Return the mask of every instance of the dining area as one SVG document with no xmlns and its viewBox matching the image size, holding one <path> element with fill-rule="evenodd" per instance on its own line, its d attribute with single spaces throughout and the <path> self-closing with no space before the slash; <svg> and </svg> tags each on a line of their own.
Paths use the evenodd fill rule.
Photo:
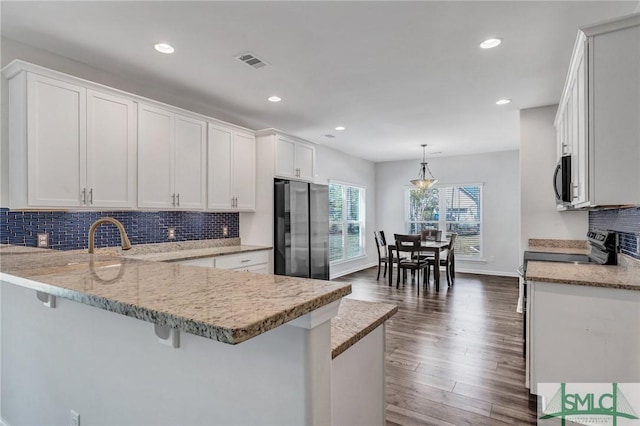
<svg viewBox="0 0 640 426">
<path fill-rule="evenodd" d="M 374 235 L 378 254 L 378 267 L 377 279 L 378 281 L 384 264 L 383 278 L 387 277 L 389 286 L 393 286 L 394 272 L 394 265 L 396 270 L 396 288 L 400 287 L 400 282 L 406 283 L 408 271 L 411 271 L 411 280 L 417 280 L 418 295 L 422 284 L 425 289 L 430 284 L 431 271 L 433 267 L 433 283 L 436 291 L 440 290 L 441 267 L 444 268 L 448 287 L 455 283 L 455 249 L 456 233 L 451 233 L 444 239 L 442 232 L 434 229 L 426 229 L 417 234 L 394 234 L 393 239 L 387 240 L 384 231 L 374 231 Z"/>
</svg>

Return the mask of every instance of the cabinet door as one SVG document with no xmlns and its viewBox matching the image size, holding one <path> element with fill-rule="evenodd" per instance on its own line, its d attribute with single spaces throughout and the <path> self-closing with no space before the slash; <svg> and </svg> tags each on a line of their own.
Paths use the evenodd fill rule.
<svg viewBox="0 0 640 426">
<path fill-rule="evenodd" d="M 206 134 L 206 125 L 204 121 L 178 115 L 175 115 L 175 140 L 174 153 L 175 157 L 174 166 L 174 190 L 176 199 L 175 207 L 181 209 L 205 209 L 205 186 Z"/>
<path fill-rule="evenodd" d="M 138 108 L 138 206 L 144 208 L 172 208 L 173 181 L 172 172 L 172 152 L 174 129 L 174 121 L 173 114 L 161 109 L 141 104 Z"/>
<path fill-rule="evenodd" d="M 584 203 L 588 201 L 588 167 L 589 161 L 588 144 L 587 121 L 588 100 L 587 99 L 587 79 L 584 54 L 580 60 L 577 68 L 576 89 L 576 130 L 577 134 L 574 152 L 576 159 L 572 167 L 576 169 L 577 193 L 576 204 Z"/>
<path fill-rule="evenodd" d="M 256 180 L 255 171 L 256 166 L 255 161 L 255 139 L 253 135 L 241 133 L 236 133 L 234 139 L 234 151 L 233 160 L 234 182 L 236 202 L 236 209 L 248 211 L 255 210 L 255 178 Z"/>
<path fill-rule="evenodd" d="M 88 89 L 87 96 L 87 205 L 97 207 L 132 208 L 135 202 L 134 196 L 135 190 L 135 139 L 136 123 L 135 104 L 128 100 L 94 91 Z"/>
<path fill-rule="evenodd" d="M 296 168 L 298 169 L 297 175 L 299 179 L 310 181 L 314 181 L 314 159 L 315 149 L 312 147 L 304 144 L 296 144 L 295 159 Z"/>
<path fill-rule="evenodd" d="M 29 206 L 74 207 L 84 205 L 83 189 L 86 185 L 86 89 L 53 79 L 29 73 L 27 81 L 27 116 L 28 202 Z"/>
<path fill-rule="evenodd" d="M 232 152 L 233 134 L 232 129 L 217 125 L 209 124 L 208 147 L 208 199 L 207 203 L 208 209 L 214 209 L 228 210 L 232 208 L 232 198 L 235 197 L 232 190 Z"/>
<path fill-rule="evenodd" d="M 276 148 L 276 167 L 275 174 L 278 176 L 288 178 L 297 178 L 295 161 L 296 143 L 281 137 L 277 137 Z"/>
</svg>

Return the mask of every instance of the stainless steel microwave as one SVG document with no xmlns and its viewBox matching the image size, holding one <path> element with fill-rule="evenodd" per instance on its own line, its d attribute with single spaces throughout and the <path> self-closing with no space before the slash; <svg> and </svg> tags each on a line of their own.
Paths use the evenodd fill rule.
<svg viewBox="0 0 640 426">
<path fill-rule="evenodd" d="M 563 155 L 561 158 L 556 167 L 553 178 L 553 183 L 556 200 L 556 205 L 568 205 L 572 203 L 571 172 L 571 155 Z"/>
</svg>

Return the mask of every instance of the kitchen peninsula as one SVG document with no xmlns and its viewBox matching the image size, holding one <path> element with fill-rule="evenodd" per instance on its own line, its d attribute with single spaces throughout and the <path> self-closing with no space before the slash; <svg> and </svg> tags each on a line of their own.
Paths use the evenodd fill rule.
<svg viewBox="0 0 640 426">
<path fill-rule="evenodd" d="M 339 424 L 332 414 L 332 356 L 346 357 L 350 350 L 336 356 L 331 328 L 342 332 L 341 342 L 353 340 L 353 345 L 395 313 L 394 305 L 354 303 L 340 307 L 340 300 L 352 291 L 348 284 L 156 262 L 113 256 L 1 246 L 2 299 L 2 417 L 11 424 L 68 424 L 71 409 L 89 423 L 127 424 Z M 346 319 L 331 321 L 340 308 L 341 316 L 350 316 L 349 310 L 369 310 L 368 323 L 351 332 L 359 337 L 344 336 Z M 377 359 L 384 360 L 384 330 L 377 342 Z M 379 412 L 384 412 L 383 396 Z"/>
</svg>

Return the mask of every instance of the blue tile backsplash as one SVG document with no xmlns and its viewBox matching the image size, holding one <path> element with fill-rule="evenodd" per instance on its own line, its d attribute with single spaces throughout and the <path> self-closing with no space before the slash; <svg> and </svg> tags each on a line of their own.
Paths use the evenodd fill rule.
<svg viewBox="0 0 640 426">
<path fill-rule="evenodd" d="M 612 230 L 617 232 L 622 253 L 640 259 L 638 247 L 640 235 L 640 208 L 632 208 L 605 210 L 589 211 L 589 230 L 593 229 Z"/>
<path fill-rule="evenodd" d="M 132 244 L 142 244 L 168 242 L 168 228 L 176 228 L 176 239 L 170 241 L 183 241 L 239 237 L 239 213 L 180 212 L 112 211 L 81 211 L 77 212 L 55 211 L 13 211 L 6 208 L 0 208 L 0 243 L 28 246 L 36 246 L 38 233 L 49 233 L 49 248 L 63 250 L 82 249 L 88 247 L 88 232 L 91 224 L 100 218 L 107 216 L 115 218 L 123 224 Z M 120 246 L 120 237 L 116 227 L 111 224 L 102 224 L 96 231 L 96 247 Z M 222 225 L 228 226 L 228 236 L 223 236 Z"/>
</svg>

